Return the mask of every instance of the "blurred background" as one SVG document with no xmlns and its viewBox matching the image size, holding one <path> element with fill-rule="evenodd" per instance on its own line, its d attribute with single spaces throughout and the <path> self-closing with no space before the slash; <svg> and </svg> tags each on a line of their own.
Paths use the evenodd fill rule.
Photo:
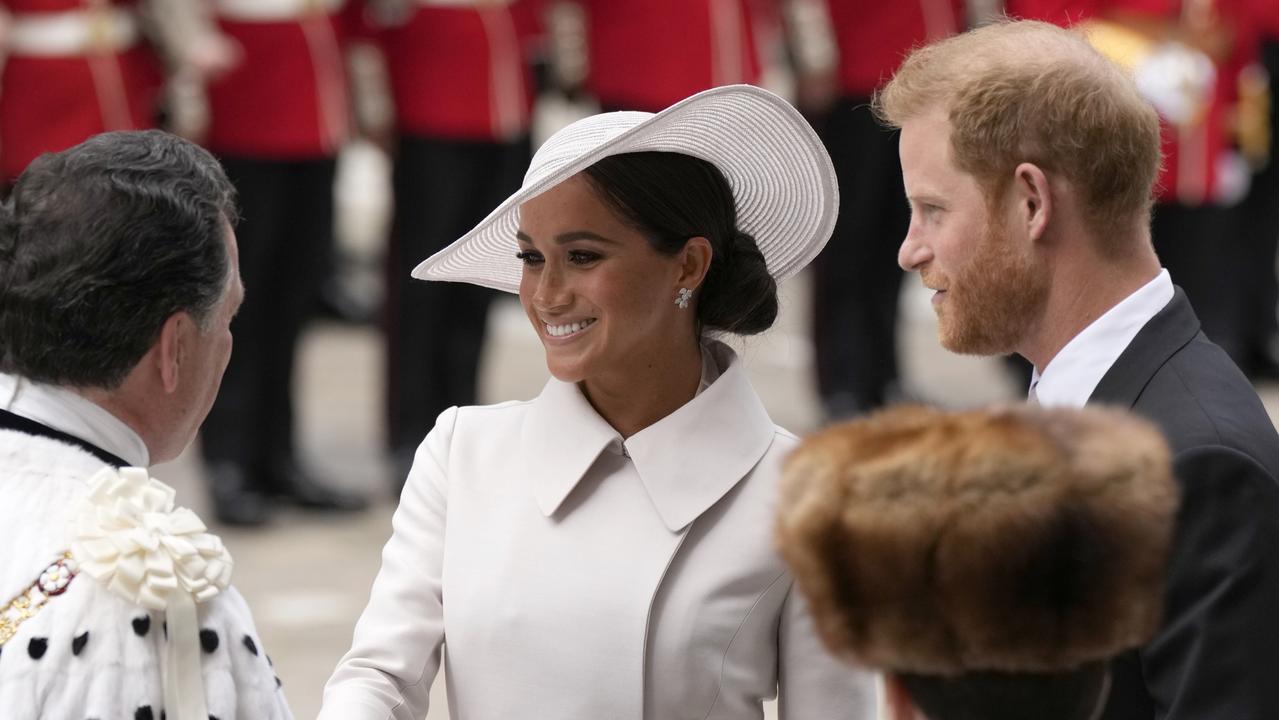
<svg viewBox="0 0 1279 720">
<path fill-rule="evenodd" d="M 222 534 L 237 560 L 235 583 L 248 599 L 298 718 L 315 716 L 323 683 L 344 651 L 367 596 L 411 455 L 439 412 L 452 405 L 532 398 L 548 378 L 540 345 L 515 298 L 464 285 L 409 282 L 412 266 L 461 235 L 518 187 L 531 154 L 545 137 L 575 118 L 603 110 L 657 110 L 709 86 L 746 82 L 768 87 L 795 101 L 827 144 L 839 175 L 843 205 L 835 235 L 815 264 L 782 287 L 782 315 L 770 333 L 736 343 L 775 422 L 800 433 L 898 401 L 961 407 L 1023 397 L 1030 370 L 1020 361 L 953 356 L 938 347 L 928 295 L 894 263 L 908 221 L 894 135 L 875 124 L 867 102 L 910 48 L 1008 14 L 1077 27 L 1104 53 L 1128 67 L 1162 117 L 1165 158 L 1153 220 L 1155 248 L 1198 312 L 1206 330 L 1256 383 L 1273 418 L 1279 410 L 1276 267 L 1279 209 L 1274 78 L 1279 77 L 1279 0 L 411 0 L 0 0 L 0 194 L 40 152 L 60 150 L 103 130 L 163 127 L 203 144 L 222 160 L 240 195 L 239 243 L 247 303 L 233 326 L 236 348 L 218 400 L 195 447 L 155 472 Z M 441 692 L 431 718 L 448 717 Z"/>
</svg>

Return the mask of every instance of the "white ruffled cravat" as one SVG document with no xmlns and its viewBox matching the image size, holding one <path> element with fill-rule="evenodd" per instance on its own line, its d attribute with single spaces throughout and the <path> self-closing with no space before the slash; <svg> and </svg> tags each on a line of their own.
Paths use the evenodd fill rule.
<svg viewBox="0 0 1279 720">
<path fill-rule="evenodd" d="M 165 610 L 169 634 L 165 660 L 164 693 L 166 715 L 177 720 L 208 720 L 201 670 L 196 604 L 216 595 L 228 586 L 234 562 L 221 542 L 190 509 L 174 507 L 175 491 L 141 468 L 105 469 L 89 479 L 89 494 L 78 498 L 71 514 L 71 552 L 82 572 L 131 602 L 153 610 Z"/>
</svg>

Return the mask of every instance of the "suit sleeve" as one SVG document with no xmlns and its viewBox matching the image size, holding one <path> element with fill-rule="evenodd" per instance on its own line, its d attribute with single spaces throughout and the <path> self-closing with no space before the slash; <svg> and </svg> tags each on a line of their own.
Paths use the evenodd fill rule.
<svg viewBox="0 0 1279 720">
<path fill-rule="evenodd" d="M 805 603 L 797 588 L 793 586 L 783 606 L 779 632 L 779 720 L 873 720 L 877 717 L 878 687 L 876 676 L 869 672 L 844 663 L 828 653 L 818 637 Z"/>
<path fill-rule="evenodd" d="M 353 643 L 325 687 L 320 720 L 411 720 L 426 716 L 431 686 L 440 666 L 444 638 L 442 580 L 447 492 L 448 453 L 458 409 L 452 408 L 443 413 L 418 450 L 398 508 L 393 517 L 393 534 L 383 551 L 382 566 L 374 582 L 369 602 L 356 625 Z"/>
<path fill-rule="evenodd" d="M 1189 450 L 1176 456 L 1174 468 L 1182 487 L 1182 500 L 1169 570 L 1164 619 L 1159 635 L 1141 651 L 1141 668 L 1159 720 L 1260 720 L 1279 716 L 1279 684 L 1271 675 L 1279 665 L 1279 507 L 1279 485 L 1255 460 L 1231 448 L 1213 447 Z"/>
</svg>

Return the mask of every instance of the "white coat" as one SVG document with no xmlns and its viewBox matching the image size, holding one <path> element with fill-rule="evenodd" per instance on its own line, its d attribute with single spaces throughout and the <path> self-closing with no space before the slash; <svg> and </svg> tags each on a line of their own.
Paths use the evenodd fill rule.
<svg viewBox="0 0 1279 720">
<path fill-rule="evenodd" d="M 488 720 L 579 718 L 583 720 L 761 719 L 761 702 L 779 692 L 783 720 L 825 720 L 874 717 L 876 688 L 868 675 L 835 661 L 824 652 L 773 541 L 775 496 L 780 464 L 796 438 L 772 423 L 731 349 L 717 342 L 710 347 L 721 376 L 686 405 L 625 441 L 597 414 L 575 385 L 551 380 L 536 400 L 446 410 L 417 452 L 368 605 L 356 626 L 354 643 L 326 687 L 321 720 L 405 720 L 425 717 L 430 687 L 444 657 L 450 707 L 455 719 Z"/>
</svg>

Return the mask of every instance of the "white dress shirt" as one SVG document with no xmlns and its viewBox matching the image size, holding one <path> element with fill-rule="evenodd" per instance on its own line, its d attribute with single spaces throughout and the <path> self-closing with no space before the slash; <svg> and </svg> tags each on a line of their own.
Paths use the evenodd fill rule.
<svg viewBox="0 0 1279 720">
<path fill-rule="evenodd" d="M 73 391 L 60 387 L 31 381 L 16 375 L 0 373 L 0 408 L 7 411 L 73 436 L 100 448 L 135 466 L 144 468 L 149 466 L 149 451 L 142 439 L 132 428 L 103 408 Z"/>
<path fill-rule="evenodd" d="M 1103 377 L 1144 326 L 1173 299 L 1174 288 L 1167 270 L 1162 270 L 1155 278 L 1114 306 L 1068 342 L 1043 370 L 1036 368 L 1030 386 L 1031 396 L 1043 406 L 1083 407 Z"/>
</svg>

